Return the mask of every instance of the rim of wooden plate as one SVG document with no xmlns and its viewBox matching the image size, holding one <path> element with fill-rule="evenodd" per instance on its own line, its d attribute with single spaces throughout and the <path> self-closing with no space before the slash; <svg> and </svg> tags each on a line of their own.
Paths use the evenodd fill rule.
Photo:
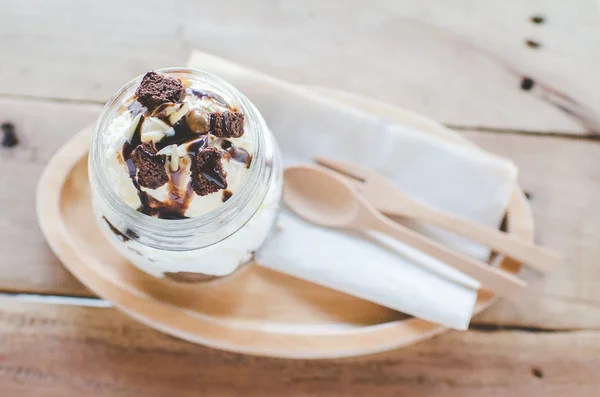
<svg viewBox="0 0 600 397">
<path fill-rule="evenodd" d="M 284 333 L 261 329 L 237 328 L 213 321 L 208 317 L 193 313 L 133 292 L 121 285 L 94 272 L 94 267 L 85 265 L 91 259 L 74 244 L 63 220 L 60 205 L 63 187 L 74 166 L 87 154 L 91 132 L 90 126 L 67 142 L 53 157 L 42 174 L 37 191 L 37 213 L 40 226 L 50 246 L 65 266 L 85 285 L 99 296 L 113 303 L 118 309 L 150 327 L 188 341 L 224 350 L 240 353 L 283 358 L 306 359 L 338 358 L 372 354 L 395 349 L 422 341 L 447 330 L 445 327 L 419 319 L 412 318 L 325 333 Z M 453 141 L 476 147 L 465 138 L 441 125 L 416 113 L 381 102 L 346 92 L 320 87 L 306 87 L 320 94 L 377 115 Z M 507 230 L 529 241 L 533 240 L 533 219 L 530 206 L 521 189 L 517 188 L 512 196 L 507 213 Z M 500 256 L 492 256 L 490 264 L 518 274 L 521 265 L 511 259 Z M 497 298 L 487 291 L 480 291 L 473 315 L 480 313 L 492 304 Z"/>
</svg>

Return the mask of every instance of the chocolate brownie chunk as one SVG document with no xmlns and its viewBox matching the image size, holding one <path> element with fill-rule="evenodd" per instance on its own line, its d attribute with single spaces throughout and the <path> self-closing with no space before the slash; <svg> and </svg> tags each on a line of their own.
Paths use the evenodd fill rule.
<svg viewBox="0 0 600 397">
<path fill-rule="evenodd" d="M 139 86 L 136 91 L 137 101 L 147 108 L 151 110 L 163 103 L 171 102 L 174 103 L 181 102 L 185 95 L 185 89 L 182 83 L 179 79 L 165 76 L 155 72 L 148 72 L 143 78 Z"/>
<path fill-rule="evenodd" d="M 151 189 L 155 189 L 167 183 L 169 179 L 165 166 L 165 155 L 157 155 L 157 149 L 153 141 L 149 141 L 141 144 L 134 149 L 131 156 L 134 164 L 138 171 L 137 178 L 139 185 Z"/>
<path fill-rule="evenodd" d="M 244 132 L 244 113 L 236 112 L 224 111 L 226 112 L 216 112 L 210 113 L 210 133 L 218 137 L 229 138 L 238 138 L 242 136 Z"/>
<path fill-rule="evenodd" d="M 222 202 L 226 202 L 227 201 L 232 197 L 233 193 L 231 191 L 227 190 L 223 190 L 222 195 Z"/>
<path fill-rule="evenodd" d="M 200 196 L 204 196 L 227 188 L 226 173 L 223 168 L 222 161 L 222 153 L 216 148 L 211 147 L 200 150 L 196 153 L 195 160 L 192 165 L 192 187 L 196 194 Z"/>
</svg>

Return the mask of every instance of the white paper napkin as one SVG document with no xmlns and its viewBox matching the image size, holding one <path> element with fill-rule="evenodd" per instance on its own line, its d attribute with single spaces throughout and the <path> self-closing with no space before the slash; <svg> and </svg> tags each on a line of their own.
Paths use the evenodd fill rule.
<svg viewBox="0 0 600 397">
<path fill-rule="evenodd" d="M 414 130 L 406 125 L 399 125 L 324 97 L 307 89 L 271 77 L 205 53 L 193 52 L 188 66 L 215 74 L 230 82 L 244 93 L 260 110 L 282 149 L 284 164 L 311 162 L 314 155 L 355 162 L 376 170 L 393 180 L 405 192 L 418 199 L 444 210 L 496 228 L 505 212 L 518 172 L 510 161 L 488 153 Z M 279 230 L 257 254 L 257 261 L 263 266 L 307 280 L 431 321 L 457 329 L 466 329 L 471 317 L 479 285 L 477 281 L 424 254 L 384 236 L 372 233 L 367 236 L 325 229 L 307 223 L 284 209 Z M 485 260 L 490 253 L 487 248 L 442 231 L 412 222 L 413 227 L 461 251 Z"/>
</svg>

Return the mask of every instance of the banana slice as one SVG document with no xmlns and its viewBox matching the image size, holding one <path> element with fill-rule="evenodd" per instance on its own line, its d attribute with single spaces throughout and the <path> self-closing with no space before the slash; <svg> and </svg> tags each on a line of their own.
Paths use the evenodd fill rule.
<svg viewBox="0 0 600 397">
<path fill-rule="evenodd" d="M 172 145 L 172 154 L 170 158 L 170 166 L 171 172 L 176 172 L 179 168 L 179 156 L 177 152 L 177 145 Z"/>
<path fill-rule="evenodd" d="M 190 105 L 188 102 L 184 102 L 180 107 L 179 109 L 169 114 L 169 122 L 173 125 L 178 121 L 184 116 L 187 114 L 190 109 Z"/>
<path fill-rule="evenodd" d="M 156 143 L 160 141 L 167 133 L 171 127 L 166 123 L 159 119 L 154 117 L 149 118 L 145 119 L 142 125 L 141 142 L 147 142 L 152 141 Z"/>
<path fill-rule="evenodd" d="M 130 142 L 131 142 L 134 133 L 139 123 L 142 114 L 138 114 L 138 115 L 134 117 L 126 133 L 126 137 L 129 143 Z"/>
</svg>

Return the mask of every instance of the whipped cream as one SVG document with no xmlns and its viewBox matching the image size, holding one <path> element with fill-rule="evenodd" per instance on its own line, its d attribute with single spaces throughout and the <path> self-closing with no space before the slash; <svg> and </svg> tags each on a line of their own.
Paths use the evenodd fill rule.
<svg viewBox="0 0 600 397">
<path fill-rule="evenodd" d="M 181 251 L 166 251 L 146 246 L 115 231 L 114 227 L 97 211 L 98 223 L 106 236 L 115 248 L 137 268 L 156 277 L 166 277 L 174 279 L 179 274 L 183 274 L 182 279 L 189 274 L 192 282 L 195 275 L 222 277 L 231 274 L 237 269 L 253 260 L 255 254 L 270 234 L 280 209 L 282 186 L 282 178 L 278 176 L 272 180 L 270 187 L 263 203 L 248 223 L 231 236 L 214 244 L 197 250 Z"/>
</svg>

